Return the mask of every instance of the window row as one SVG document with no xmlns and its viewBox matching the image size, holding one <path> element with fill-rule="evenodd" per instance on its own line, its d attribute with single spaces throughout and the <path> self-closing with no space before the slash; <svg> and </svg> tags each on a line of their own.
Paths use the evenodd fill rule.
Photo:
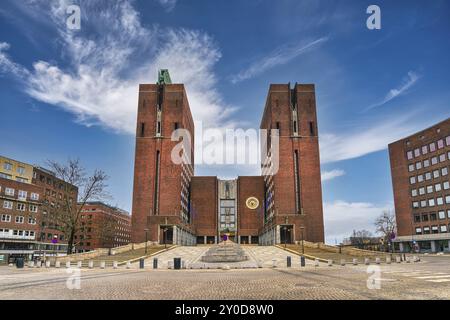
<svg viewBox="0 0 450 320">
<path fill-rule="evenodd" d="M 447 210 L 447 214 L 445 210 L 441 210 L 436 213 L 436 212 L 427 213 L 419 214 L 414 215 L 414 222 L 417 223 L 430 221 L 443 220 L 447 218 L 450 219 L 450 210 Z"/>
<path fill-rule="evenodd" d="M 429 154 L 427 153 L 435 152 L 436 150 L 444 148 L 445 144 L 450 147 L 450 136 L 445 137 L 445 141 L 444 143 L 444 139 L 441 139 L 436 142 L 433 142 L 429 144 L 423 146 L 419 148 L 417 148 L 413 150 L 407 151 L 407 159 L 410 160 L 419 156 Z"/>
<path fill-rule="evenodd" d="M 17 196 L 18 194 L 18 199 L 21 199 L 26 200 L 28 195 L 28 193 L 27 191 L 19 190 L 18 191 Z M 5 195 L 8 196 L 15 196 L 15 189 L 6 187 L 4 191 Z M 31 192 L 30 195 L 30 199 L 35 201 L 39 200 L 39 194 L 37 193 Z M 0 192 L 2 189 L 0 185 L 0 187 Z"/>
<path fill-rule="evenodd" d="M 13 164 L 8 162 L 5 162 L 3 165 L 3 169 L 7 171 L 12 171 L 13 169 Z M 21 166 L 18 166 L 16 170 L 17 173 L 21 175 L 24 175 L 26 171 L 25 167 Z"/>
<path fill-rule="evenodd" d="M 54 239 L 54 235 L 52 233 L 48 233 L 42 232 L 39 240 L 42 241 L 48 239 L 46 240 L 50 240 Z M 55 234 L 55 235 L 59 240 L 60 241 L 64 241 L 64 235 L 59 235 Z"/>
<path fill-rule="evenodd" d="M 5 200 L 3 202 L 3 208 L 6 209 L 12 210 L 14 205 L 15 204 L 11 201 Z M 16 209 L 19 211 L 26 211 L 27 209 L 27 205 L 23 203 L 17 203 L 16 205 Z M 28 204 L 28 209 L 30 212 L 37 213 L 38 211 L 38 207 L 39 206 L 30 204 L 29 206 Z"/>
<path fill-rule="evenodd" d="M 415 170 L 420 170 L 420 169 L 429 167 L 431 165 L 435 165 L 439 163 L 445 162 L 446 160 L 450 160 L 450 151 L 446 154 L 444 153 L 438 156 L 433 157 L 430 159 L 425 159 L 425 160 L 414 163 L 408 165 L 408 171 L 411 172 Z"/>
<path fill-rule="evenodd" d="M 12 230 L 4 228 L 0 228 L 0 236 L 1 234 L 4 238 L 6 234 L 7 235 L 17 236 L 34 237 L 35 235 L 35 231 L 23 230 Z"/>
<path fill-rule="evenodd" d="M 12 175 L 1 172 L 0 173 L 0 178 L 8 179 L 9 180 L 13 180 L 13 176 Z M 25 178 L 17 176 L 16 177 L 16 181 L 23 183 L 29 183 L 29 180 Z"/>
<path fill-rule="evenodd" d="M 11 222 L 12 216 L 7 214 L 2 214 L 0 220 L 2 222 Z M 25 217 L 23 216 L 15 216 L 15 223 L 24 223 L 25 219 Z M 28 224 L 35 225 L 36 223 L 36 218 L 32 217 L 28 217 L 27 222 L 28 220 Z"/>
<path fill-rule="evenodd" d="M 432 178 L 436 179 L 442 176 L 442 177 L 448 175 L 448 169 L 447 167 L 443 167 L 445 168 L 438 169 L 431 172 L 426 172 L 425 174 L 421 174 L 416 176 L 411 176 L 409 180 L 410 180 L 410 184 L 421 183 L 421 182 L 431 180 Z"/>
<path fill-rule="evenodd" d="M 231 223 L 227 224 L 225 223 L 221 223 L 220 225 L 222 229 L 229 228 L 235 228 L 235 223 Z"/>
<path fill-rule="evenodd" d="M 438 197 L 435 199 L 436 198 L 431 198 L 427 200 L 415 201 L 412 202 L 412 207 L 414 208 L 418 208 L 433 207 L 437 205 L 444 205 L 444 197 Z M 450 204 L 450 195 L 446 195 L 448 196 L 445 196 L 445 202 L 446 204 Z"/>
<path fill-rule="evenodd" d="M 450 189 L 450 185 L 449 181 L 446 181 L 441 184 L 442 183 L 433 184 L 435 185 L 430 185 L 418 188 L 419 189 L 412 189 L 411 192 L 412 197 L 415 197 L 419 195 L 425 195 L 426 193 L 429 194 L 435 192 L 439 192 L 443 190 L 447 190 Z"/>
<path fill-rule="evenodd" d="M 415 229 L 416 235 L 429 234 L 445 233 L 449 232 L 449 230 L 450 224 L 449 226 L 445 225 L 438 225 L 440 226 L 435 225 L 433 226 L 431 226 L 431 228 L 428 226 L 421 228 L 422 227 L 418 227 Z"/>
</svg>

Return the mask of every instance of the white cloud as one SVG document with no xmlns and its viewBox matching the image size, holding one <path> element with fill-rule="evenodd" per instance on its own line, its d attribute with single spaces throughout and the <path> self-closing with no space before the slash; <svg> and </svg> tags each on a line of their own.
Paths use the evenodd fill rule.
<svg viewBox="0 0 450 320">
<path fill-rule="evenodd" d="M 339 200 L 331 203 L 324 202 L 324 218 L 326 242 L 330 244 L 340 243 L 345 238 L 350 236 L 354 230 L 360 230 L 364 229 L 373 232 L 375 235 L 375 228 L 374 223 L 376 218 L 386 210 L 392 210 L 393 206 L 390 204 L 380 205 L 364 202 L 348 202 Z"/>
<path fill-rule="evenodd" d="M 407 90 L 411 87 L 419 80 L 420 76 L 416 73 L 413 71 L 409 71 L 406 77 L 404 78 L 400 87 L 391 89 L 386 95 L 384 99 L 382 101 L 372 105 L 365 109 L 364 111 L 368 111 L 372 109 L 383 105 L 389 102 L 399 96 L 406 93 Z"/>
<path fill-rule="evenodd" d="M 215 87 L 217 80 L 213 70 L 214 65 L 221 57 L 220 51 L 212 38 L 202 32 L 183 29 L 163 29 L 156 26 L 148 28 L 141 25 L 139 15 L 128 1 L 108 2 L 110 1 L 82 2 L 82 29 L 78 32 L 73 32 L 67 29 L 65 23 L 67 0 L 54 0 L 47 8 L 29 1 L 30 11 L 41 10 L 42 20 L 52 19 L 58 31 L 62 57 L 66 60 L 58 64 L 46 61 L 36 61 L 31 70 L 15 63 L 5 52 L 10 46 L 3 43 L 0 49 L 0 71 L 11 73 L 23 82 L 26 92 L 35 99 L 64 109 L 76 115 L 78 122 L 87 125 L 101 125 L 117 131 L 133 134 L 135 130 L 138 88 L 139 83 L 155 83 L 158 69 L 163 68 L 169 69 L 173 81 L 186 84 L 191 110 L 195 119 L 203 122 L 205 127 L 216 126 L 224 123 L 235 108 L 225 104 Z M 83 31 L 89 28 L 89 33 Z"/>
<path fill-rule="evenodd" d="M 322 171 L 321 176 L 321 178 L 322 182 L 334 179 L 335 178 L 345 175 L 345 171 L 340 169 L 333 169 L 335 170 L 327 171 Z"/>
<path fill-rule="evenodd" d="M 380 120 L 374 123 L 372 121 L 368 124 L 364 122 L 348 131 L 339 134 L 329 133 L 323 133 L 320 137 L 320 154 L 322 163 L 327 163 L 356 158 L 378 151 L 386 149 L 390 143 L 394 142 L 427 127 L 427 124 L 432 124 L 435 119 L 427 119 L 425 122 L 423 118 L 416 118 L 417 112 L 400 115 L 392 115 L 387 119 Z M 415 121 L 414 117 L 420 122 Z"/>
<path fill-rule="evenodd" d="M 329 39 L 326 37 L 322 37 L 306 44 L 305 43 L 295 44 L 296 45 L 291 44 L 285 45 L 278 48 L 267 56 L 259 59 L 250 65 L 247 69 L 243 70 L 236 75 L 231 77 L 231 83 L 237 83 L 254 77 L 265 72 L 266 71 L 279 65 L 285 64 L 302 54 L 314 48 L 327 41 Z"/>
<path fill-rule="evenodd" d="M 175 5 L 176 7 L 177 0 L 157 0 L 166 11 L 169 12 L 174 9 Z"/>
</svg>

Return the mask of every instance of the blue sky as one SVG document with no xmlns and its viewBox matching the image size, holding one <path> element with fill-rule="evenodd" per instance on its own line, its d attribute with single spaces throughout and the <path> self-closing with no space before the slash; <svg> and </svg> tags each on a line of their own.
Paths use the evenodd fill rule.
<svg viewBox="0 0 450 320">
<path fill-rule="evenodd" d="M 0 5 L 0 104 L 2 115 L 0 154 L 33 164 L 44 165 L 46 159 L 62 160 L 79 157 L 87 169 L 101 168 L 108 174 L 113 203 L 130 211 L 133 179 L 134 135 L 138 83 L 154 83 L 158 68 L 169 68 L 173 81 L 186 83 L 193 116 L 209 127 L 258 128 L 269 83 L 316 83 L 322 168 L 326 242 L 335 243 L 356 229 L 373 229 L 373 219 L 383 211 L 394 206 L 387 149 L 389 143 L 449 117 L 450 52 L 450 3 L 446 1 L 276 1 L 198 1 L 168 0 L 136 1 L 23 1 L 3 0 Z M 258 174 L 257 167 L 196 166 L 196 174 L 229 177 Z M 65 9 L 71 4 L 79 4 L 81 9 L 81 31 L 67 30 Z M 377 4 L 381 10 L 381 30 L 370 30 L 366 28 L 367 6 Z"/>
</svg>

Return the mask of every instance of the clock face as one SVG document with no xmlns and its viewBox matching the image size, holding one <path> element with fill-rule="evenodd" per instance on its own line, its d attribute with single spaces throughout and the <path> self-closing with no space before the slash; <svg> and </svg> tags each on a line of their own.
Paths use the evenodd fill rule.
<svg viewBox="0 0 450 320">
<path fill-rule="evenodd" d="M 259 204 L 259 200 L 255 197 L 249 197 L 246 201 L 246 205 L 249 209 L 253 210 L 258 208 Z"/>
</svg>

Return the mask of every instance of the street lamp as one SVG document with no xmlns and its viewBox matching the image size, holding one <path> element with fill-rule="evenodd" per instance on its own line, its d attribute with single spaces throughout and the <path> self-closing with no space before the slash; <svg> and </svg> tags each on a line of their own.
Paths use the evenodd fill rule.
<svg viewBox="0 0 450 320">
<path fill-rule="evenodd" d="M 145 234 L 145 255 L 147 255 L 147 251 L 148 239 L 148 234 L 149 230 L 147 227 L 145 230 L 144 228 Z"/>
<path fill-rule="evenodd" d="M 302 254 L 303 256 L 305 252 L 304 251 L 304 231 L 305 227 L 303 226 L 300 227 L 301 233 L 301 242 L 302 250 Z"/>
<path fill-rule="evenodd" d="M 287 227 L 285 226 L 283 226 L 284 234 L 284 246 L 286 249 L 287 239 Z"/>
<path fill-rule="evenodd" d="M 52 241 L 54 251 L 55 263 L 56 265 L 57 255 L 57 247 L 58 239 L 58 235 L 54 235 Z"/>
<path fill-rule="evenodd" d="M 168 228 L 166 227 L 164 227 L 163 230 L 163 237 L 165 249 L 167 249 L 167 245 L 166 236 Z"/>
</svg>

